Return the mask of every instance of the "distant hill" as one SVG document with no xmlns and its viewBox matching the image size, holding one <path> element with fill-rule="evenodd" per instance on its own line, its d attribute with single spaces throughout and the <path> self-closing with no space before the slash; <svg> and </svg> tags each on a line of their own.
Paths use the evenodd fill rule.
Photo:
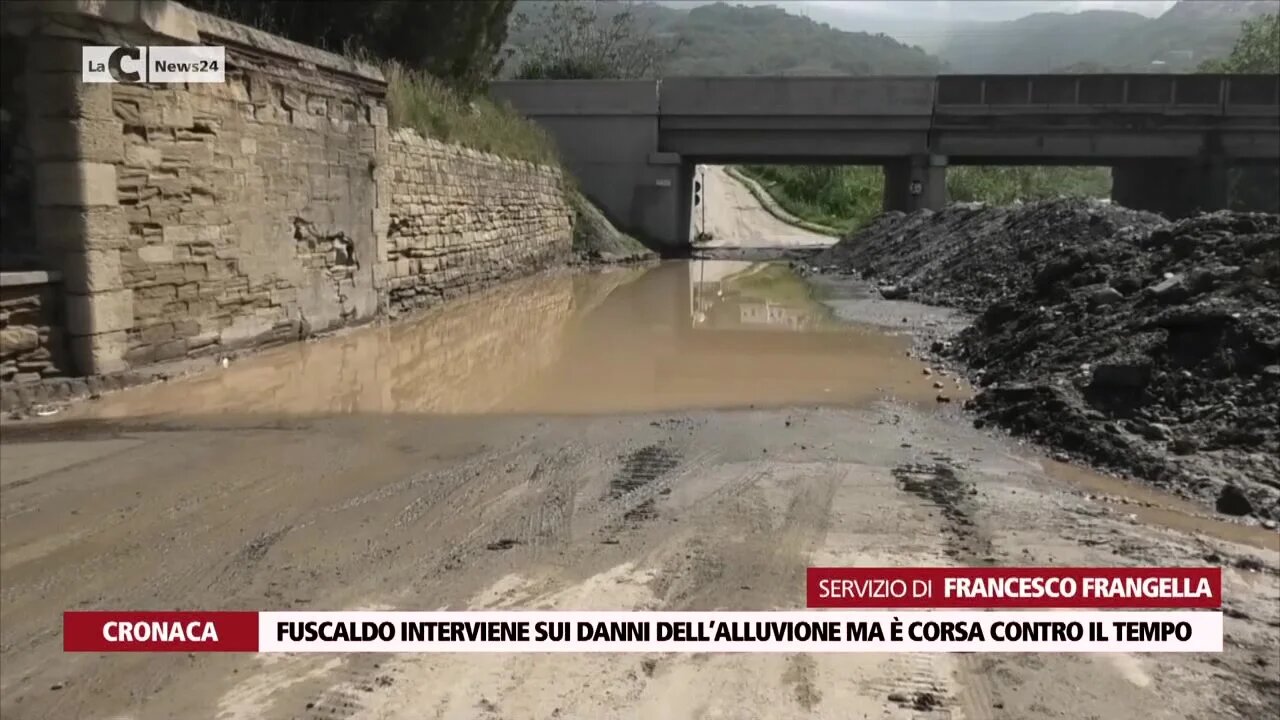
<svg viewBox="0 0 1280 720">
<path fill-rule="evenodd" d="M 594 7 L 602 23 L 619 12 L 630 11 L 643 26 L 673 42 L 678 47 L 662 69 L 665 76 L 722 75 L 805 75 L 935 74 L 943 67 L 939 60 L 920 49 L 906 45 L 885 35 L 843 31 L 773 6 L 744 6 L 719 3 L 680 7 L 653 3 L 596 2 Z M 518 1 L 514 13 L 536 18 L 548 11 L 549 4 L 528 0 Z M 517 47 L 524 38 L 522 32 L 513 30 L 507 42 Z M 519 61 L 515 57 L 506 65 L 510 72 Z"/>
<path fill-rule="evenodd" d="M 674 29 L 682 44 L 666 69 L 669 75 L 780 74 L 826 75 L 831 74 L 869 75 L 874 74 L 932 74 L 940 71 L 941 63 L 920 49 L 903 44 L 887 36 L 845 31 L 769 6 L 749 7 L 718 4 L 694 7 Z"/>
<path fill-rule="evenodd" d="M 1182 0 L 1158 17 L 1149 18 L 1135 13 L 1097 10 L 1073 14 L 1038 13 L 1011 21 L 995 23 L 968 23 L 954 27 L 937 52 L 951 72 L 1069 72 L 1089 68 L 1093 70 L 1179 72 L 1191 71 L 1205 59 L 1228 55 L 1244 20 L 1277 10 L 1280 5 L 1274 0 Z"/>
</svg>

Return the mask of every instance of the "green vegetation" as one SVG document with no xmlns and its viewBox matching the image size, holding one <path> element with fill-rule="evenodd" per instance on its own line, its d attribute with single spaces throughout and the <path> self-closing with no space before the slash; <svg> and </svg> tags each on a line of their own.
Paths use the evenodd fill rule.
<svg viewBox="0 0 1280 720">
<path fill-rule="evenodd" d="M 433 0 L 424 3 L 407 0 L 379 0 L 371 2 L 268 0 L 250 3 L 227 0 L 185 0 L 189 6 L 311 45 L 343 53 L 381 67 L 388 82 L 387 103 L 391 126 L 412 128 L 425 136 L 512 158 L 558 166 L 556 147 L 548 134 L 509 109 L 494 104 L 480 92 L 497 67 L 498 50 L 505 39 L 507 22 L 515 0 Z"/>
<path fill-rule="evenodd" d="M 930 74 L 938 71 L 942 64 L 924 52 L 882 35 L 842 31 L 772 6 L 745 6 L 716 3 L 686 9 L 646 3 L 519 0 L 513 18 L 506 74 L 524 77 L 624 77 L 714 75 L 809 75 Z"/>
<path fill-rule="evenodd" d="M 694 8 L 672 30 L 680 42 L 665 67 L 666 75 L 772 75 L 776 74 L 815 75 L 932 74 L 940 69 L 940 63 L 920 49 L 908 46 L 883 35 L 841 31 L 773 6 L 745 7 L 719 3 Z"/>
<path fill-rule="evenodd" d="M 537 4 L 535 12 L 516 12 L 511 21 L 513 34 L 521 41 L 510 53 L 516 59 L 514 77 L 521 79 L 573 79 L 600 78 L 623 79 L 653 77 L 673 49 L 667 42 L 658 38 L 649 28 L 640 24 L 636 15 L 629 11 L 601 13 L 599 7 L 572 0 L 556 0 Z"/>
<path fill-rule="evenodd" d="M 1199 68 L 1200 72 L 1253 74 L 1280 73 L 1280 14 L 1268 14 L 1252 20 L 1247 20 L 1242 23 L 1241 31 L 1231 52 L 1226 58 L 1206 60 Z"/>
<path fill-rule="evenodd" d="M 1224 59 L 1206 61 L 1200 68 L 1205 72 L 1246 73 L 1280 73 L 1280 15 L 1272 14 L 1243 22 L 1242 30 L 1231 53 Z M 1256 209 L 1268 212 L 1280 212 L 1280 168 L 1272 167 L 1233 168 L 1228 175 L 1228 195 L 1233 209 Z"/>
<path fill-rule="evenodd" d="M 759 182 L 783 208 L 802 219 L 848 231 L 859 227 L 881 212 L 883 193 L 883 172 L 879 167 L 751 165 L 741 169 Z M 954 167 L 948 169 L 948 196 L 953 201 L 975 201 L 1004 204 L 1019 200 L 1032 200 L 1066 196 L 1106 197 L 1111 189 L 1108 169 L 1092 167 Z"/>
<path fill-rule="evenodd" d="M 743 183 L 748 191 L 766 211 L 787 223 L 816 233 L 838 237 L 843 233 L 842 229 L 801 218 L 780 205 L 771 193 L 763 188 L 759 181 L 745 175 L 740 168 L 730 166 L 725 169 L 727 174 Z"/>
<path fill-rule="evenodd" d="M 782 208 L 799 218 L 845 232 L 860 226 L 880 212 L 883 194 L 883 173 L 880 167 L 841 166 L 747 165 L 740 168 L 747 176 L 756 180 L 777 202 Z"/>
<path fill-rule="evenodd" d="M 753 266 L 723 279 L 722 284 L 728 292 L 749 298 L 797 307 L 813 304 L 813 288 L 793 272 L 785 263 L 768 263 Z"/>
<path fill-rule="evenodd" d="M 425 136 L 512 158 L 526 160 L 541 164 L 559 165 L 555 143 L 545 131 L 505 106 L 500 106 L 483 97 L 468 99 L 427 72 L 409 69 L 395 62 L 386 62 L 381 66 L 388 82 L 387 99 L 389 119 L 392 126 L 413 128 Z"/>
<path fill-rule="evenodd" d="M 1107 198 L 1111 189 L 1110 169 L 1103 167 L 1049 167 L 1033 166 L 1001 167 L 957 166 L 948 169 L 947 176 L 948 199 L 957 202 L 983 202 L 995 204 L 1006 204 L 1019 200 L 1027 201 L 1063 197 L 1084 197 Z"/>
<path fill-rule="evenodd" d="M 506 39 L 508 19 L 516 0 L 367 0 L 359 3 L 346 0 L 260 0 L 252 3 L 233 0 L 184 0 L 189 7 L 257 27 L 299 42 L 337 52 L 362 51 L 382 60 L 396 61 L 411 69 L 426 71 L 467 95 L 480 91 L 498 68 L 497 56 Z"/>
<path fill-rule="evenodd" d="M 566 195 L 574 214 L 572 248 L 580 257 L 599 260 L 632 262 L 656 259 L 656 255 L 636 239 L 620 231 L 584 196 L 576 190 L 569 190 Z"/>
</svg>

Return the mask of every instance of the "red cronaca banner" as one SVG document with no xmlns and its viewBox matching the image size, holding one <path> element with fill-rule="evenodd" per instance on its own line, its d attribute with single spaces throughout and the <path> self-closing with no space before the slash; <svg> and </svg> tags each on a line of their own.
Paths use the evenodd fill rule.
<svg viewBox="0 0 1280 720">
<path fill-rule="evenodd" d="M 172 612 L 118 611 L 66 611 L 64 615 L 64 652 L 257 652 L 259 635 L 258 613 L 251 611 L 176 611 Z"/>
<path fill-rule="evenodd" d="M 998 609 L 1027 608 L 1092 608 L 1159 609 L 1220 608 L 1222 600 L 1220 568 L 1032 568 L 1028 567 L 936 568 L 842 568 L 812 567 L 807 570 L 807 605 L 811 608 L 975 608 Z"/>
</svg>

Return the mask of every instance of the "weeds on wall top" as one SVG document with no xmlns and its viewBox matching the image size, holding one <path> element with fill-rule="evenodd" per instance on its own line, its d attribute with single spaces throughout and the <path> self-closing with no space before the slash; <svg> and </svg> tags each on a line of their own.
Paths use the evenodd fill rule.
<svg viewBox="0 0 1280 720">
<path fill-rule="evenodd" d="M 511 109 L 482 96 L 465 98 L 438 79 L 426 72 L 410 69 L 393 61 L 380 63 L 387 82 L 387 104 L 390 124 L 394 127 L 412 128 L 424 136 L 486 152 L 545 165 L 560 166 L 560 160 L 554 142 L 546 132 Z"/>
</svg>

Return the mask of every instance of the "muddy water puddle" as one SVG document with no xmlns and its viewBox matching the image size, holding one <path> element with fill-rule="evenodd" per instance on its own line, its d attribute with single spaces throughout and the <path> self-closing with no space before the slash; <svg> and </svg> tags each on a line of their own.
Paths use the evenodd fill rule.
<svg viewBox="0 0 1280 720">
<path fill-rule="evenodd" d="M 1259 526 L 1234 523 L 1208 514 L 1204 507 L 1168 492 L 1127 480 L 1102 474 L 1086 468 L 1051 460 L 1040 463 L 1048 476 L 1096 496 L 1101 500 L 1118 504 L 1121 512 L 1131 514 L 1143 524 L 1164 527 L 1195 535 L 1201 535 L 1272 551 L 1280 551 L 1280 533 Z"/>
<path fill-rule="evenodd" d="M 60 418 L 145 418 L 232 414 L 309 415 L 343 413 L 412 413 L 435 414 L 520 413 L 571 414 L 809 404 L 857 406 L 887 398 L 932 408 L 938 392 L 920 364 L 905 356 L 908 340 L 873 327 L 839 322 L 812 295 L 809 286 L 782 264 L 699 260 L 611 271 L 537 276 L 435 308 L 414 318 L 257 353 L 206 372 L 120 392 L 69 409 Z M 950 381 L 943 391 L 959 402 L 970 394 Z"/>
</svg>

